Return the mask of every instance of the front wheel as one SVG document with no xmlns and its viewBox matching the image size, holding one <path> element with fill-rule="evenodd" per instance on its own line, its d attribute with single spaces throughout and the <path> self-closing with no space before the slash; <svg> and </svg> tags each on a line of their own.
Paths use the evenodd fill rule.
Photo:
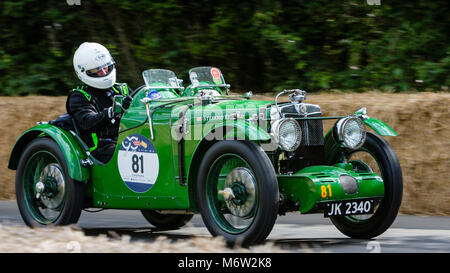
<svg viewBox="0 0 450 273">
<path fill-rule="evenodd" d="M 222 141 L 213 145 L 206 153 L 201 163 L 198 175 L 197 186 L 197 193 L 198 205 L 205 225 L 213 236 L 223 236 L 229 245 L 237 244 L 246 245 L 256 244 L 264 241 L 271 231 L 276 220 L 279 203 L 279 193 L 276 175 L 273 167 L 269 159 L 262 149 L 252 142 L 246 141 Z"/>
<path fill-rule="evenodd" d="M 16 197 L 19 210 L 24 221 L 28 226 L 33 227 L 45 225 L 69 225 L 77 222 L 81 213 L 83 207 L 84 189 L 84 184 L 80 182 L 72 180 L 69 175 L 67 165 L 64 157 L 57 143 L 48 138 L 42 137 L 34 140 L 25 148 L 20 159 L 16 173 Z"/>
<path fill-rule="evenodd" d="M 402 178 L 402 172 L 398 158 L 391 146 L 382 138 L 372 133 L 367 133 L 367 137 L 365 143 L 360 149 L 349 152 L 342 151 L 334 154 L 338 157 L 332 160 L 334 163 L 346 161 L 352 164 L 355 170 L 359 170 L 373 172 L 377 173 L 384 180 L 384 196 L 380 203 L 377 205 L 373 214 L 356 216 L 344 216 L 331 218 L 332 223 L 344 234 L 352 238 L 365 239 L 369 239 L 377 236 L 385 232 L 391 225 L 394 221 L 398 213 L 401 204 L 403 187 Z"/>
</svg>

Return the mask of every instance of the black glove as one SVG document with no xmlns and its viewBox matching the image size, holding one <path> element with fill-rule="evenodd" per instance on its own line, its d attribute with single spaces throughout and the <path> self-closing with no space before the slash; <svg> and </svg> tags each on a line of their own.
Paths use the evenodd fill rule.
<svg viewBox="0 0 450 273">
<path fill-rule="evenodd" d="M 114 119 L 120 117 L 124 110 L 122 106 L 119 102 L 115 102 L 115 105 L 111 106 L 112 107 L 107 108 L 107 117 L 110 119 Z"/>
<path fill-rule="evenodd" d="M 131 103 L 132 99 L 132 97 L 128 95 L 129 96 L 127 96 L 123 99 L 122 106 L 123 109 L 126 110 L 128 109 Z"/>
</svg>

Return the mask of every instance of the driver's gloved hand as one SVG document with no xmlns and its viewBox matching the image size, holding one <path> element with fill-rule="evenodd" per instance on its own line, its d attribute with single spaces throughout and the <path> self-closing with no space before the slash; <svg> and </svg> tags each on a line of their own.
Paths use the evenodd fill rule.
<svg viewBox="0 0 450 273">
<path fill-rule="evenodd" d="M 124 110 L 121 104 L 117 102 L 115 102 L 115 106 L 112 106 L 107 109 L 108 118 L 111 119 L 115 118 L 120 117 L 120 116 L 124 111 Z"/>
<path fill-rule="evenodd" d="M 123 99 L 122 106 L 123 109 L 126 110 L 128 109 L 131 103 L 132 99 L 132 97 L 128 95 L 129 96 L 127 96 Z"/>
</svg>

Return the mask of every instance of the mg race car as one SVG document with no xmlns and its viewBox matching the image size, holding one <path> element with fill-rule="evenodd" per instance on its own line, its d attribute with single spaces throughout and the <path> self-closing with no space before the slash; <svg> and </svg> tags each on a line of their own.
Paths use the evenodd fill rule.
<svg viewBox="0 0 450 273">
<path fill-rule="evenodd" d="M 365 107 L 346 116 L 323 116 L 319 106 L 305 102 L 307 92 L 297 89 L 281 91 L 273 100 L 254 100 L 250 92 L 243 95 L 231 95 L 220 69 L 213 67 L 196 67 L 189 71 L 190 83 L 185 89 L 173 71 L 152 68 L 143 72 L 144 85 L 134 91 L 131 105 L 121 118 L 117 145 L 112 160 L 103 164 L 91 155 L 71 117 L 66 114 L 51 122 L 41 122 L 24 132 L 17 140 L 12 150 L 8 167 L 16 171 L 16 191 L 18 207 L 25 223 L 31 227 L 46 225 L 66 225 L 76 223 L 85 208 L 140 210 L 149 223 L 159 228 L 170 229 L 182 227 L 197 213 L 201 214 L 204 224 L 213 236 L 223 236 L 228 243 L 249 245 L 263 242 L 270 233 L 278 216 L 291 212 L 302 214 L 318 213 L 328 218 L 344 234 L 352 238 L 373 238 L 385 232 L 396 218 L 402 199 L 402 174 L 399 161 L 393 149 L 382 136 L 396 136 L 395 132 L 383 122 L 367 115 Z M 323 129 L 324 119 L 337 120 L 327 133 Z M 67 121 L 68 126 L 60 126 L 61 121 Z M 288 96 L 284 102 L 280 102 L 282 96 Z"/>
</svg>

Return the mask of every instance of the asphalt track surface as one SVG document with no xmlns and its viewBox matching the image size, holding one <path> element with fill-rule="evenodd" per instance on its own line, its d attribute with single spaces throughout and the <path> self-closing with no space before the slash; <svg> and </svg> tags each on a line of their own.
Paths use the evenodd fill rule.
<svg viewBox="0 0 450 273">
<path fill-rule="evenodd" d="M 267 240 L 291 252 L 362 253 L 378 252 L 383 253 L 450 253 L 450 217 L 440 216 L 421 216 L 399 215 L 391 227 L 383 234 L 372 240 L 363 240 L 351 239 L 340 233 L 327 218 L 323 218 L 322 214 L 306 215 L 301 215 L 297 213 L 290 213 L 284 216 L 279 216 L 275 225 Z M 130 235 L 132 240 L 142 240 L 150 242 L 154 240 L 159 236 L 166 236 L 174 240 L 183 239 L 188 239 L 194 235 L 207 237 L 211 236 L 205 227 L 200 215 L 195 215 L 188 225 L 176 230 L 158 230 L 146 221 L 139 211 L 125 210 L 105 210 L 100 212 L 92 213 L 83 211 L 78 224 L 87 236 L 94 236 L 104 234 L 106 235 L 112 231 L 120 235 Z M 0 201 L 0 225 L 24 225 L 20 215 L 15 201 Z"/>
</svg>

